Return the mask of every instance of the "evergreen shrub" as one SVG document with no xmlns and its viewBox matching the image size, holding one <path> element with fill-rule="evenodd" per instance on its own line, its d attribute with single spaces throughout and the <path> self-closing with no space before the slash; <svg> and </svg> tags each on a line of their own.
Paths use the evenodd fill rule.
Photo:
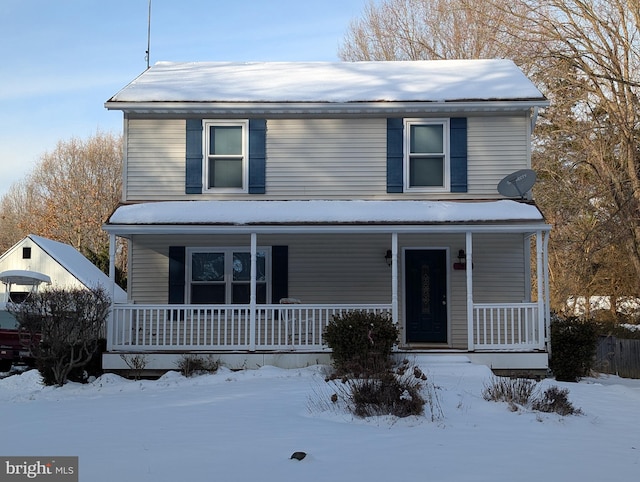
<svg viewBox="0 0 640 482">
<path fill-rule="evenodd" d="M 583 377 L 588 375 L 593 367 L 598 337 L 598 330 L 596 324 L 592 321 L 573 316 L 562 317 L 554 315 L 551 322 L 551 352 L 550 367 L 555 377 L 559 381 L 577 382 Z"/>
</svg>

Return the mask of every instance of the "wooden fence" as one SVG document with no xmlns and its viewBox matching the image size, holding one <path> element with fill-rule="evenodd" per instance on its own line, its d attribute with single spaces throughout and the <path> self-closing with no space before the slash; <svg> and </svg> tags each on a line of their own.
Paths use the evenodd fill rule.
<svg viewBox="0 0 640 482">
<path fill-rule="evenodd" d="M 596 361 L 594 367 L 597 372 L 617 375 L 621 377 L 629 378 L 640 379 L 640 340 L 634 339 L 621 339 L 611 336 L 600 336 L 598 343 L 596 357 Z"/>
</svg>

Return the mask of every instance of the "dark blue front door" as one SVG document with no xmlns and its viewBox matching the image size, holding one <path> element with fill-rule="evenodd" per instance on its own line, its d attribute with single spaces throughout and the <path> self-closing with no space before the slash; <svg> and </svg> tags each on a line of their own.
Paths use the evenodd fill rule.
<svg viewBox="0 0 640 482">
<path fill-rule="evenodd" d="M 447 343 L 447 283 L 446 250 L 405 250 L 405 271 L 407 342 Z"/>
</svg>

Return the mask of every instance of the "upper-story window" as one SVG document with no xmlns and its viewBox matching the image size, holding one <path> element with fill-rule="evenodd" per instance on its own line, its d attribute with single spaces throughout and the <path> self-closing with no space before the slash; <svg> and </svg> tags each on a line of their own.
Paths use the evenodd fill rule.
<svg viewBox="0 0 640 482">
<path fill-rule="evenodd" d="M 247 164 L 248 152 L 248 121 L 242 121 L 204 121 L 204 128 L 205 133 L 204 140 L 205 144 L 204 148 L 205 154 L 204 176 L 205 190 L 247 192 Z"/>
<path fill-rule="evenodd" d="M 449 119 L 404 119 L 404 182 L 405 190 L 434 191 L 448 191 L 450 184 L 449 125 Z"/>
</svg>

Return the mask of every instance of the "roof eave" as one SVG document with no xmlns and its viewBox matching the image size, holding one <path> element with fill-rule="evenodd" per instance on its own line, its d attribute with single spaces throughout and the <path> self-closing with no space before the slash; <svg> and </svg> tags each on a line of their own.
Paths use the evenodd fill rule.
<svg viewBox="0 0 640 482">
<path fill-rule="evenodd" d="M 132 102 L 108 100 L 104 107 L 109 110 L 120 110 L 126 113 L 155 114 L 208 115 L 238 115 L 321 114 L 325 115 L 330 114 L 404 114 L 463 112 L 486 112 L 525 111 L 538 107 L 548 107 L 550 103 L 546 98 L 531 98 L 533 99 L 487 100 L 433 101 L 382 101 L 360 102 L 246 102 L 187 102 L 183 101 L 171 102 L 164 101 L 142 102 Z"/>
</svg>

